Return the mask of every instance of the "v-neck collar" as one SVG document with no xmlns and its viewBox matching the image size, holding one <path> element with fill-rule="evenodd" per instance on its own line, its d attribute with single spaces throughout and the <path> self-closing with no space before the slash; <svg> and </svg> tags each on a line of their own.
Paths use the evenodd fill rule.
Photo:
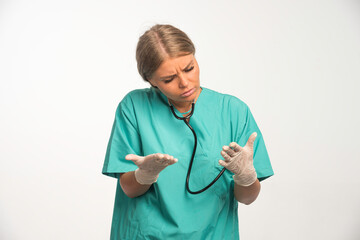
<svg viewBox="0 0 360 240">
<path fill-rule="evenodd" d="M 195 108 L 193 116 L 195 114 L 198 107 L 201 106 L 205 94 L 206 97 L 208 89 L 201 86 L 200 87 L 202 90 L 199 95 L 196 102 L 195 103 Z M 168 98 L 157 88 L 151 87 L 154 91 L 158 92 L 160 96 L 167 106 L 168 104 Z M 182 116 L 183 113 L 179 113 L 181 112 L 177 110 L 175 106 L 174 105 L 174 110 L 175 112 L 178 116 Z"/>
</svg>

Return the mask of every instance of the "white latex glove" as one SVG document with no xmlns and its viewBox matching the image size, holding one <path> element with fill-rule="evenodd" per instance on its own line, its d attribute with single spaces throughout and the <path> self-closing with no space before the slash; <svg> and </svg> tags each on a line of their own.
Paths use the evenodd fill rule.
<svg viewBox="0 0 360 240">
<path fill-rule="evenodd" d="M 143 185 L 147 184 L 151 184 L 157 181 L 160 172 L 168 166 L 173 164 L 177 162 L 178 160 L 172 156 L 165 154 L 158 153 L 154 154 L 148 155 L 144 157 L 133 154 L 128 154 L 125 158 L 126 160 L 130 160 L 134 162 L 138 167 L 135 171 L 135 178 L 137 182 Z"/>
<path fill-rule="evenodd" d="M 224 146 L 222 152 L 221 150 L 221 154 L 225 160 L 219 160 L 219 164 L 235 174 L 233 177 L 235 183 L 242 186 L 249 186 L 254 183 L 257 179 L 257 175 L 253 163 L 253 147 L 257 132 L 252 133 L 244 147 L 239 146 L 236 142 L 232 142 L 229 146 Z"/>
</svg>

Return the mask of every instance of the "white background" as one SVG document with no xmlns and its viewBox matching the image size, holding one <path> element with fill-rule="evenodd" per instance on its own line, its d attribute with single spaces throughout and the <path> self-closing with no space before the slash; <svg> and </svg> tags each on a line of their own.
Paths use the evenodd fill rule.
<svg viewBox="0 0 360 240">
<path fill-rule="evenodd" d="M 114 179 L 102 175 L 101 170 L 117 104 L 128 91 L 149 86 L 136 73 L 135 48 L 139 36 L 154 23 L 170 23 L 186 32 L 198 48 L 196 54 L 201 70 L 201 86 L 237 96 L 249 105 L 263 134 L 276 175 L 263 182 L 260 196 L 251 206 L 239 206 L 241 239 L 265 239 L 269 240 L 302 239 L 353 240 L 360 239 L 360 180 L 357 176 L 360 170 L 359 115 L 360 45 L 360 2 L 355 0 L 253 1 L 114 1 L 108 0 L 18 1 L 2 1 L 0 6 L 0 239 L 109 239 L 116 183 Z"/>
</svg>

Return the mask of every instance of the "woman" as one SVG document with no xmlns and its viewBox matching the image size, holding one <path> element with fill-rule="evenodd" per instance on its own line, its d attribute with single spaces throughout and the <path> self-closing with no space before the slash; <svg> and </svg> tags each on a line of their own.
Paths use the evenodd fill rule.
<svg viewBox="0 0 360 240">
<path fill-rule="evenodd" d="M 199 76 L 199 67 L 195 57 L 195 47 L 186 34 L 180 30 L 170 25 L 155 25 L 141 36 L 137 45 L 136 56 L 139 72 L 143 79 L 151 84 L 151 88 L 135 90 L 126 95 L 118 106 L 103 168 L 103 174 L 118 178 L 111 232 L 111 239 L 239 239 L 237 203 L 251 204 L 260 192 L 260 181 L 272 175 L 273 172 L 261 133 L 247 105 L 236 97 L 215 92 L 200 85 Z M 198 194 L 192 194 L 208 186 L 224 167 L 225 171 L 219 179 L 206 190 Z M 191 164 L 192 154 L 196 143 L 195 155 Z M 192 169 L 186 182 L 189 165 Z M 192 132 L 191 127 L 197 135 L 197 142 Z M 182 121 L 174 116 L 188 118 Z"/>
</svg>

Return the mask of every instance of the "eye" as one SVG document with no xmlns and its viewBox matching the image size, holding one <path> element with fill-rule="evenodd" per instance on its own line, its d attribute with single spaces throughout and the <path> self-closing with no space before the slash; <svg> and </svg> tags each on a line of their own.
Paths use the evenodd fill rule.
<svg viewBox="0 0 360 240">
<path fill-rule="evenodd" d="M 174 78 L 174 77 L 171 78 L 167 80 L 164 80 L 165 85 L 166 84 L 171 82 Z"/>
<path fill-rule="evenodd" d="M 194 66 L 193 66 L 189 68 L 184 70 L 185 72 L 189 72 L 193 70 L 194 68 Z"/>
</svg>

